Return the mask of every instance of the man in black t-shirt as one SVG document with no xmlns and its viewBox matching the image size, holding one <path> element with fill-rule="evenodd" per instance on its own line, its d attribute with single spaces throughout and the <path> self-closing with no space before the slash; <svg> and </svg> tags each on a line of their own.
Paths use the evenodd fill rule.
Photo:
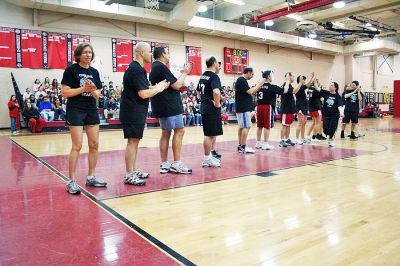
<svg viewBox="0 0 400 266">
<path fill-rule="evenodd" d="M 223 134 L 221 115 L 221 83 L 218 74 L 221 67 L 216 58 L 212 56 L 206 60 L 207 69 L 200 78 L 197 88 L 198 93 L 200 94 L 201 102 L 200 108 L 203 124 L 204 142 L 203 140 L 204 154 L 204 158 L 202 161 L 202 167 L 218 167 L 221 165 L 220 161 L 220 157 L 216 156 L 215 147 L 216 137 Z M 212 153 L 213 150 L 215 154 Z"/>
<path fill-rule="evenodd" d="M 192 170 L 181 163 L 181 154 L 182 140 L 184 135 L 183 112 L 183 106 L 180 95 L 179 89 L 183 86 L 185 79 L 192 69 L 192 62 L 185 66 L 183 72 L 177 80 L 166 65 L 169 63 L 169 55 L 165 47 L 155 47 L 153 53 L 154 60 L 149 78 L 152 85 L 156 84 L 165 79 L 170 83 L 169 88 L 151 99 L 152 112 L 153 116 L 159 118 L 160 125 L 162 132 L 159 145 L 161 158 L 160 173 L 165 173 L 172 172 L 186 174 L 191 174 Z M 174 161 L 172 164 L 168 161 L 168 154 L 169 142 L 172 130 L 174 130 L 174 134 L 172 142 L 172 146 Z"/>
<path fill-rule="evenodd" d="M 249 87 L 248 82 L 254 75 L 253 69 L 250 67 L 246 67 L 244 70 L 243 75 L 239 77 L 236 81 L 235 86 L 235 102 L 237 119 L 239 128 L 238 133 L 239 140 L 239 144 L 237 149 L 239 153 L 254 153 L 254 149 L 246 146 L 247 138 L 251 124 L 251 112 L 254 111 L 254 106 L 253 99 L 252 95 L 258 92 L 266 80 L 264 78 L 257 83 L 257 85 L 251 88 Z"/>
<path fill-rule="evenodd" d="M 360 90 L 359 81 L 353 81 L 350 87 L 345 89 L 342 96 L 344 103 L 345 101 L 344 115 L 341 134 L 341 139 L 345 138 L 344 132 L 348 123 L 352 123 L 351 127 L 351 131 L 350 140 L 356 140 L 358 139 L 355 133 L 355 128 L 358 123 L 359 107 L 360 103 L 362 100 L 362 96 Z"/>
<path fill-rule="evenodd" d="M 131 62 L 124 74 L 123 81 L 124 89 L 121 96 L 120 117 L 123 126 L 124 138 L 128 139 L 125 155 L 126 171 L 124 182 L 131 185 L 146 185 L 144 179 L 149 177 L 149 174 L 144 172 L 140 169 L 135 167 L 139 142 L 142 138 L 146 120 L 149 102 L 148 98 L 152 97 L 163 91 L 169 87 L 169 83 L 165 79 L 154 86 L 149 86 L 146 72 L 143 65 L 151 62 L 151 48 L 149 44 L 144 42 L 139 42 L 135 47 L 135 61 Z"/>
<path fill-rule="evenodd" d="M 305 139 L 305 128 L 307 120 L 307 116 L 309 111 L 309 105 L 307 97 L 307 91 L 309 87 L 313 84 L 315 77 L 314 72 L 312 72 L 308 79 L 304 76 L 297 76 L 297 82 L 298 84 L 293 92 L 296 96 L 296 111 L 298 119 L 298 123 L 296 131 L 296 143 L 301 145 L 305 142 L 308 142 L 308 139 Z"/>
<path fill-rule="evenodd" d="M 273 70 L 267 70 L 262 72 L 262 77 L 266 79 L 266 81 L 261 88 L 257 93 L 257 142 L 255 148 L 257 149 L 270 150 L 275 149 L 269 142 L 270 129 L 274 127 L 275 110 L 276 104 L 277 95 L 280 95 L 284 92 L 282 88 L 278 86 L 271 83 L 273 79 Z M 261 136 L 264 129 L 264 142 L 261 141 Z"/>
<path fill-rule="evenodd" d="M 296 110 L 294 94 L 293 95 L 294 89 L 292 85 L 294 81 L 294 77 L 291 72 L 287 72 L 285 75 L 286 80 L 283 85 L 284 92 L 281 97 L 281 108 L 280 106 L 281 114 L 281 121 L 282 125 L 281 132 L 281 140 L 279 144 L 280 147 L 294 146 L 296 144 L 289 139 L 290 131 L 290 127 L 293 122 Z"/>
</svg>

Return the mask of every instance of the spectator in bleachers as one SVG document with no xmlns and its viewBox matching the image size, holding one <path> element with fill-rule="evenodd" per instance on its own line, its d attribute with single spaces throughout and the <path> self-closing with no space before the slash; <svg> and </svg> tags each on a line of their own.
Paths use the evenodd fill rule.
<svg viewBox="0 0 400 266">
<path fill-rule="evenodd" d="M 57 79 L 53 79 L 52 82 L 51 90 L 54 91 L 58 91 L 59 89 L 59 84 Z"/>
<path fill-rule="evenodd" d="M 108 86 L 110 90 L 115 88 L 114 87 L 114 86 L 112 81 L 109 81 L 109 85 Z"/>
<path fill-rule="evenodd" d="M 186 104 L 184 104 L 184 110 L 186 118 L 186 126 L 190 126 L 193 122 L 194 125 L 194 120 L 193 103 L 191 102 L 186 102 Z"/>
<path fill-rule="evenodd" d="M 40 86 L 38 90 L 35 94 L 35 98 L 38 99 L 41 97 L 39 96 L 44 96 L 46 95 L 47 97 L 47 94 L 45 90 L 44 86 Z"/>
<path fill-rule="evenodd" d="M 53 105 L 49 100 L 48 96 L 44 96 L 43 99 L 44 100 L 40 102 L 39 107 L 39 111 L 41 116 L 47 121 L 52 121 L 54 120 L 54 116 Z"/>
<path fill-rule="evenodd" d="M 37 100 L 38 99 L 36 99 L 34 94 L 31 94 L 28 99 L 29 99 L 29 100 L 32 105 L 32 107 L 36 109 L 36 110 L 40 109 L 38 107 Z"/>
<path fill-rule="evenodd" d="M 194 97 L 193 100 L 193 105 L 194 121 L 194 125 L 197 126 L 201 126 L 202 124 L 202 118 L 200 112 L 200 102 L 197 97 Z"/>
<path fill-rule="evenodd" d="M 36 107 L 38 108 L 35 108 L 39 111 L 40 108 L 40 104 L 43 100 L 43 95 L 39 95 L 39 96 L 36 100 Z"/>
<path fill-rule="evenodd" d="M 51 91 L 53 92 L 50 92 L 50 94 L 49 99 L 50 103 L 55 104 L 55 102 L 58 98 L 56 96 L 55 92 Z"/>
<path fill-rule="evenodd" d="M 10 120 L 10 126 L 12 135 L 16 135 L 17 133 L 17 120 L 19 116 L 19 105 L 15 95 L 11 95 L 10 99 L 8 103 L 9 114 Z"/>
<path fill-rule="evenodd" d="M 39 79 L 36 79 L 34 83 L 32 88 L 33 92 L 33 93 L 37 92 L 42 85 L 43 84 L 41 84 Z"/>
<path fill-rule="evenodd" d="M 59 99 L 57 97 L 54 103 L 54 106 L 55 120 L 65 120 L 65 117 L 66 113 L 63 109 L 62 105 Z"/>
<path fill-rule="evenodd" d="M 25 107 L 24 105 L 23 115 L 27 120 L 29 122 L 29 126 L 32 133 L 40 133 L 42 130 L 46 122 L 40 115 L 38 111 L 34 108 L 33 108 L 31 103 L 28 99 L 26 102 L 25 100 Z"/>
<path fill-rule="evenodd" d="M 117 104 L 114 99 L 115 98 L 111 96 L 105 103 L 104 108 L 104 117 L 107 119 L 110 114 L 112 117 L 112 119 L 119 119 L 119 109 Z"/>
<path fill-rule="evenodd" d="M 31 89 L 30 88 L 26 88 L 26 91 L 23 95 L 23 99 L 24 101 L 30 97 L 31 93 Z"/>
<path fill-rule="evenodd" d="M 221 119 L 223 124 L 228 124 L 228 120 L 229 116 L 227 113 L 227 109 L 225 106 L 221 108 Z"/>
<path fill-rule="evenodd" d="M 51 87 L 50 80 L 47 76 L 44 81 L 43 85 L 46 91 L 51 90 Z"/>
</svg>

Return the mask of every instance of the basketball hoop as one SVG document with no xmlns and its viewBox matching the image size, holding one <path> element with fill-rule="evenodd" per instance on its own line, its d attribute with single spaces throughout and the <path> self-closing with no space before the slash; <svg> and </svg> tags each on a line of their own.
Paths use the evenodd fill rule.
<svg viewBox="0 0 400 266">
<path fill-rule="evenodd" d="M 145 8 L 152 10 L 159 10 L 159 0 L 145 0 Z"/>
</svg>

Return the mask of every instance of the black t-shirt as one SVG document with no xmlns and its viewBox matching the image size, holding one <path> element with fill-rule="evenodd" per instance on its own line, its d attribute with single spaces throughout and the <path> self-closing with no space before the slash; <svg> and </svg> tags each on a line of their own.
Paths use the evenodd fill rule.
<svg viewBox="0 0 400 266">
<path fill-rule="evenodd" d="M 122 91 L 120 103 L 120 120 L 124 123 L 131 123 L 144 124 L 146 119 L 147 115 L 149 100 L 141 98 L 138 93 L 141 90 L 145 90 L 149 89 L 149 83 L 146 71 L 137 61 L 132 61 L 124 74 L 123 81 L 124 90 Z"/>
<path fill-rule="evenodd" d="M 242 76 L 237 79 L 237 80 L 235 84 L 235 98 L 236 112 L 241 113 L 252 111 L 254 110 L 254 106 L 253 99 L 252 95 L 248 94 L 247 92 L 250 88 L 246 79 Z"/>
<path fill-rule="evenodd" d="M 203 114 L 214 114 L 219 112 L 220 113 L 221 112 L 221 108 L 216 108 L 212 102 L 213 98 L 214 100 L 213 94 L 213 90 L 216 89 L 220 89 L 221 91 L 221 85 L 219 76 L 213 72 L 209 71 L 205 71 L 202 76 L 201 76 L 197 87 L 197 91 L 200 93 L 201 97 L 200 113 Z"/>
<path fill-rule="evenodd" d="M 353 112 L 358 113 L 359 111 L 359 105 L 358 92 L 354 94 L 347 98 L 345 98 L 345 94 L 346 94 L 350 93 L 354 91 L 353 89 L 347 89 L 343 92 L 342 96 L 343 100 L 345 103 L 345 107 L 344 111 L 349 112 Z"/>
<path fill-rule="evenodd" d="M 342 104 L 342 100 L 341 96 L 337 93 L 333 94 L 328 91 L 324 90 L 321 90 L 320 94 L 324 99 L 323 111 L 323 115 L 327 117 L 338 117 L 340 114 L 338 107 L 343 105 Z"/>
<path fill-rule="evenodd" d="M 85 80 L 88 79 L 92 81 L 96 85 L 97 89 L 101 90 L 102 86 L 98 71 L 94 67 L 85 68 L 81 67 L 78 63 L 74 63 L 66 68 L 64 72 L 61 84 L 69 86 L 72 89 L 77 89 L 85 86 Z M 90 92 L 84 92 L 80 94 L 69 98 L 66 105 L 67 111 L 72 108 L 84 111 L 97 111 L 96 103 L 96 99 L 92 96 Z"/>
<path fill-rule="evenodd" d="M 151 98 L 152 111 L 153 117 L 168 117 L 178 115 L 183 113 L 183 107 L 181 99 L 179 90 L 174 90 L 171 86 L 162 92 Z M 151 71 L 149 77 L 149 79 L 152 85 L 155 85 L 163 80 L 167 80 L 171 85 L 177 81 L 175 77 L 167 67 L 166 65 L 159 61 L 155 61 L 152 65 Z"/>
<path fill-rule="evenodd" d="M 292 114 L 296 113 L 295 99 L 293 93 L 294 88 L 293 87 L 291 84 L 289 84 L 289 88 L 287 92 L 288 93 L 283 93 L 281 97 L 281 113 L 284 114 Z M 282 87 L 286 86 L 285 85 L 285 82 L 284 84 Z"/>
<path fill-rule="evenodd" d="M 311 87 L 308 89 L 309 103 L 309 110 L 310 112 L 314 112 L 320 110 L 321 110 L 321 102 L 320 98 L 322 97 L 319 91 L 314 88 L 316 87 Z"/>
<path fill-rule="evenodd" d="M 308 87 L 305 85 L 301 85 L 301 86 L 299 90 L 296 94 L 296 108 L 298 111 L 301 110 L 308 110 L 309 108 L 307 97 L 307 91 Z"/>
<path fill-rule="evenodd" d="M 284 89 L 276 85 L 268 83 L 264 83 L 260 90 L 257 93 L 257 104 L 260 105 L 269 105 L 273 106 L 274 109 L 276 105 L 276 99 L 278 94 L 282 94 Z"/>
</svg>

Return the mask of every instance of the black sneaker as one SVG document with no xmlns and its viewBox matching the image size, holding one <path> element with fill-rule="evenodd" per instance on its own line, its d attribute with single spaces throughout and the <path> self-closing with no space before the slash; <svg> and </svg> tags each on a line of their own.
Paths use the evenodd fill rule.
<svg viewBox="0 0 400 266">
<path fill-rule="evenodd" d="M 295 143 L 293 142 L 289 139 L 286 141 L 287 144 L 291 146 L 295 146 Z"/>
<path fill-rule="evenodd" d="M 215 158 L 219 159 L 223 156 L 222 155 L 218 153 L 214 150 L 212 150 L 211 153 L 211 155 Z"/>
<path fill-rule="evenodd" d="M 319 139 L 322 140 L 326 140 L 328 139 L 321 134 L 319 134 Z"/>
<path fill-rule="evenodd" d="M 357 135 L 356 137 L 353 131 L 350 136 L 350 140 L 358 140 L 358 139 Z"/>
<path fill-rule="evenodd" d="M 237 150 L 239 153 L 245 153 L 245 149 L 242 145 L 238 145 Z"/>
</svg>

